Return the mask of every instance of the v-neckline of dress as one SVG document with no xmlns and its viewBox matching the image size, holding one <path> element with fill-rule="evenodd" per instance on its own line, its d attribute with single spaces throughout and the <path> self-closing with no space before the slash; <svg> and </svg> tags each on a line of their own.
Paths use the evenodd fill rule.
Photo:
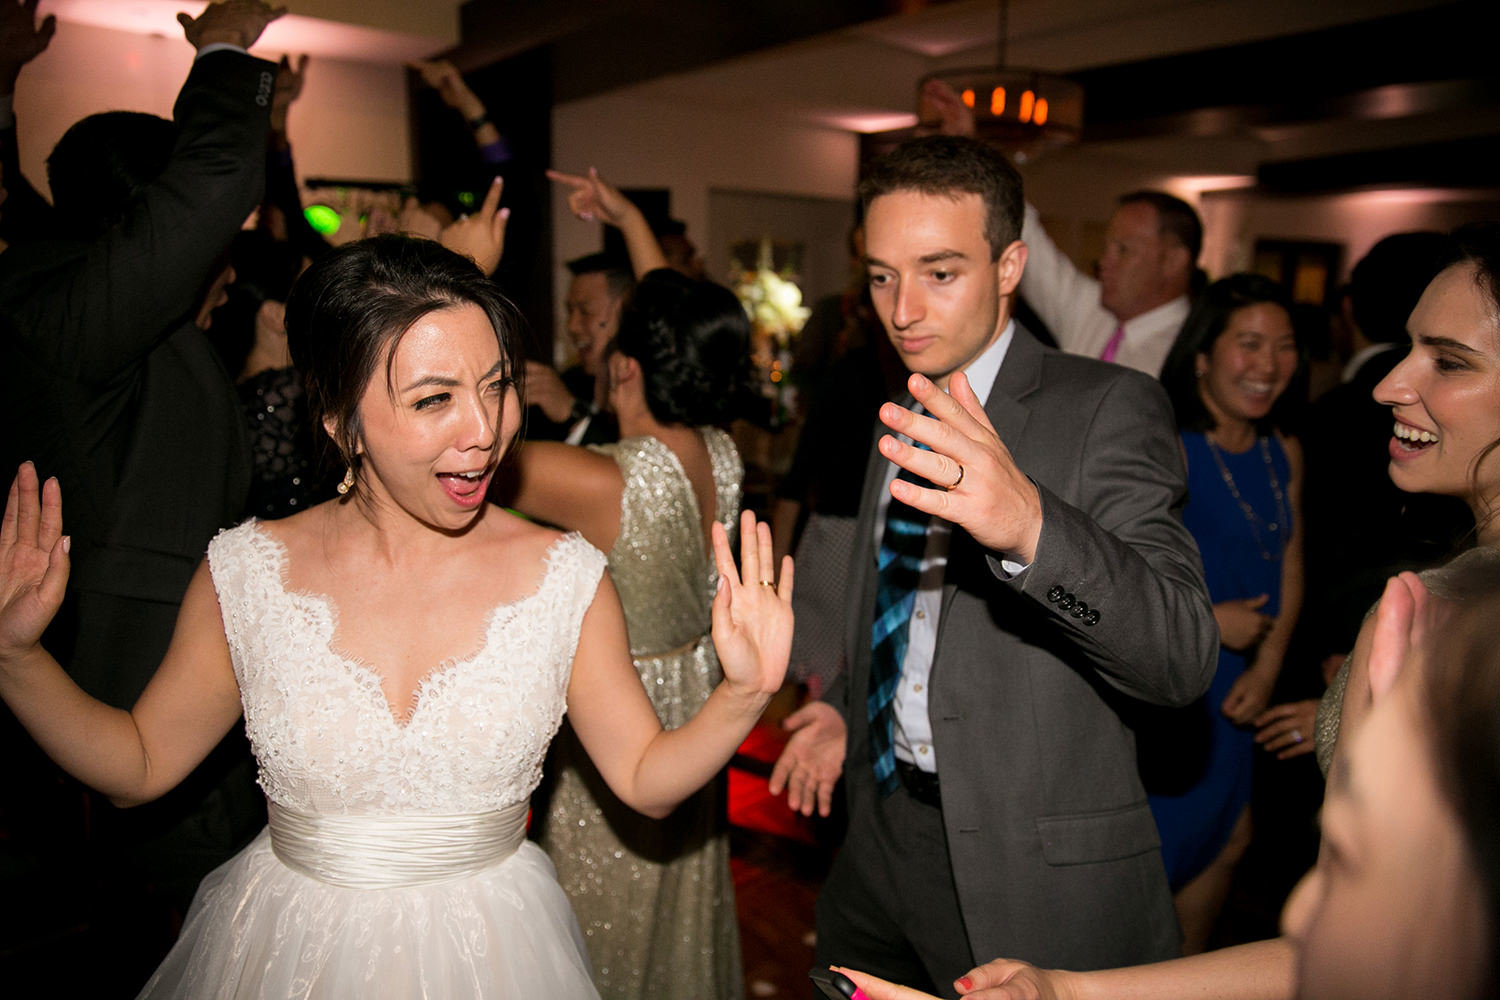
<svg viewBox="0 0 1500 1000">
<path fill-rule="evenodd" d="M 328 654 L 343 666 L 357 687 L 368 691 L 379 700 L 382 715 L 401 734 L 407 733 L 419 711 L 428 703 L 431 689 L 434 685 L 453 676 L 467 666 L 481 659 L 490 648 L 496 624 L 502 615 L 512 614 L 542 596 L 553 576 L 558 562 L 553 557 L 561 545 L 576 533 L 568 532 L 551 542 L 543 554 L 544 569 L 534 589 L 521 597 L 497 604 L 486 613 L 478 648 L 466 655 L 443 658 L 423 673 L 408 695 L 406 715 L 400 715 L 385 689 L 383 673 L 367 660 L 341 650 L 335 643 L 339 622 L 339 607 L 330 595 L 317 592 L 294 589 L 288 584 L 289 558 L 286 546 L 258 521 L 252 522 L 255 533 L 267 541 L 272 548 L 273 574 L 280 591 L 288 600 L 313 605 L 322 610 L 327 622 L 327 634 L 322 643 Z"/>
</svg>

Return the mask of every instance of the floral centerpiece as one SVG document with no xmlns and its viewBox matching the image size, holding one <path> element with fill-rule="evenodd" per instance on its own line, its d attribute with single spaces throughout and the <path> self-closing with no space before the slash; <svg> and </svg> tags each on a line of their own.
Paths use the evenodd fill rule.
<svg viewBox="0 0 1500 1000">
<path fill-rule="evenodd" d="M 788 394 L 791 390 L 787 377 L 794 342 L 811 312 L 804 305 L 801 290 L 793 278 L 793 271 L 789 266 L 778 270 L 774 265 L 773 247 L 770 239 L 764 238 L 759 243 L 756 266 L 748 267 L 738 264 L 732 276 L 733 290 L 745 309 L 752 326 L 752 358 L 761 374 L 763 392 L 776 403 L 776 420 L 780 420 L 790 408 Z"/>
</svg>

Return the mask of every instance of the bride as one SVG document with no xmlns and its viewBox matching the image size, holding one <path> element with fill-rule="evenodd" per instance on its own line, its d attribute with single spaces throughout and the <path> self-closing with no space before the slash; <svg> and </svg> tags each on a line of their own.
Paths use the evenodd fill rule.
<svg viewBox="0 0 1500 1000">
<path fill-rule="evenodd" d="M 167 657 L 131 711 L 112 709 L 79 690 L 38 642 L 62 598 L 69 563 L 59 484 L 23 464 L 10 488 L 0 538 L 0 694 L 40 745 L 67 771 L 124 805 L 149 802 L 179 782 L 243 715 L 270 807 L 269 829 L 202 883 L 177 944 L 142 996 L 345 996 L 373 988 L 385 995 L 593 997 L 590 971 L 576 923 L 543 853 L 524 838 L 529 795 L 564 712 L 610 789 L 633 809 L 659 818 L 716 774 L 753 725 L 785 671 L 791 632 L 791 560 L 776 583 L 768 528 L 747 514 L 741 521 L 741 572 L 737 572 L 722 525 L 711 536 L 721 583 L 712 608 L 713 638 L 726 677 L 691 721 L 663 732 L 632 665 L 621 608 L 600 554 L 580 537 L 538 527 L 484 501 L 490 479 L 515 442 L 522 407 L 510 307 L 470 262 L 428 241 L 389 236 L 347 245 L 315 264 L 294 289 L 286 310 L 290 345 L 313 412 L 348 466 L 340 498 L 278 522 L 248 522 L 216 538 L 187 590 Z"/>
</svg>

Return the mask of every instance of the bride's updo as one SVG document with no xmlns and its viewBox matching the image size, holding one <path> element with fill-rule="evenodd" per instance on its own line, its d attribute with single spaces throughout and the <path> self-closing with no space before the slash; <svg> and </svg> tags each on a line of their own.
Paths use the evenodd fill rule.
<svg viewBox="0 0 1500 1000">
<path fill-rule="evenodd" d="M 343 465 L 355 465 L 355 445 L 359 432 L 359 402 L 383 360 L 389 384 L 391 359 L 402 336 L 422 317 L 434 311 L 467 304 L 477 305 L 488 316 L 509 375 L 517 355 L 514 349 L 522 322 L 516 309 L 472 261 L 428 239 L 383 235 L 346 244 L 323 257 L 306 270 L 291 289 L 286 308 L 286 326 L 291 359 L 304 380 L 309 417 L 315 426 L 326 427 Z M 524 391 L 517 378 L 517 393 Z"/>
</svg>

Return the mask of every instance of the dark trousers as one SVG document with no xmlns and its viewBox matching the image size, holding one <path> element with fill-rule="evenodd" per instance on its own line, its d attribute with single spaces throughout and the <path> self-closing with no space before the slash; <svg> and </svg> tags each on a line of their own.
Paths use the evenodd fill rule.
<svg viewBox="0 0 1500 1000">
<path fill-rule="evenodd" d="M 842 965 L 945 997 L 956 997 L 952 982 L 975 966 L 956 892 L 940 809 L 916 800 L 902 787 L 886 798 L 872 791 L 852 802 L 848 834 L 816 903 L 816 965 Z"/>
</svg>

